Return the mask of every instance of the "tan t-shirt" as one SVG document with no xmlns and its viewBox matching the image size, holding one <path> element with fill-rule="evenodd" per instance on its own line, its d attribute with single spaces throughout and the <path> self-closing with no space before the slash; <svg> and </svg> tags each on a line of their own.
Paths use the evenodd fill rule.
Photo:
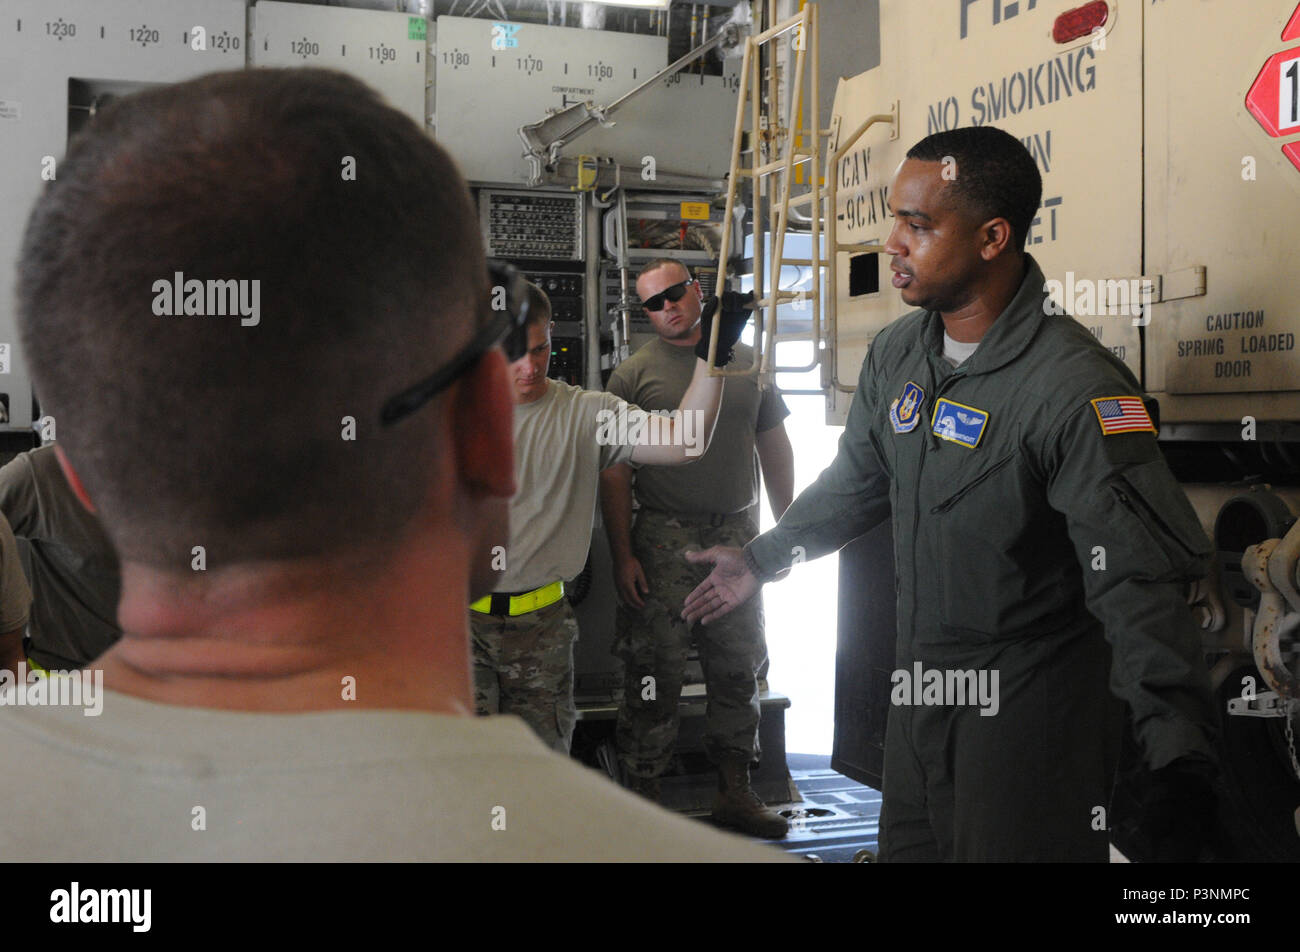
<svg viewBox="0 0 1300 952">
<path fill-rule="evenodd" d="M 750 842 L 669 813 L 543 745 L 523 721 L 514 716 L 463 717 L 404 710 L 369 710 L 296 713 L 228 711 L 163 704 L 104 690 L 99 716 L 87 716 L 84 707 L 0 706 L 0 800 L 25 815 L 0 826 L 0 862 L 296 862 L 375 861 L 797 862 L 778 848 Z M 203 807 L 204 828 L 193 828 L 198 804 Z"/>
<path fill-rule="evenodd" d="M 790 412 L 776 390 L 760 391 L 755 377 L 728 377 L 725 385 L 720 413 L 708 451 L 697 460 L 678 466 L 647 465 L 636 468 L 634 495 L 641 506 L 684 515 L 736 513 L 747 509 L 758 501 L 759 478 L 754 436 L 778 425 Z M 607 391 L 648 411 L 676 409 L 691 382 L 696 360 L 693 347 L 674 346 L 656 337 L 615 369 L 608 383 Z M 737 344 L 733 366 L 743 368 L 752 363 L 753 349 Z"/>
<path fill-rule="evenodd" d="M 0 514 L 0 633 L 8 633 L 25 627 L 28 621 L 32 602 L 32 595 L 23 570 L 16 540 L 7 520 Z"/>
<path fill-rule="evenodd" d="M 0 509 L 9 521 L 22 553 L 34 598 L 30 628 L 29 657 L 48 669 L 75 669 L 91 663 L 121 637 L 115 618 L 120 591 L 120 570 L 112 545 L 97 519 L 78 502 L 60 468 L 53 444 L 21 454 L 0 469 Z"/>
<path fill-rule="evenodd" d="M 510 539 L 505 553 L 506 569 L 493 590 L 503 592 L 528 591 L 561 579 L 570 580 L 583 570 L 589 549 L 595 513 L 600 470 L 629 460 L 634 446 L 599 439 L 603 414 L 630 413 L 627 403 L 610 393 L 585 390 L 550 379 L 546 395 L 532 403 L 514 407 L 515 473 L 518 490 L 510 505 Z"/>
</svg>

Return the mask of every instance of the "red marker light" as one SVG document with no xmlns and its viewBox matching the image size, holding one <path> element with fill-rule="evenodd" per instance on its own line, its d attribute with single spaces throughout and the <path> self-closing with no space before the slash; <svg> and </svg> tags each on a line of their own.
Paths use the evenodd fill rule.
<svg viewBox="0 0 1300 952">
<path fill-rule="evenodd" d="M 1095 30 L 1104 26 L 1108 19 L 1109 9 L 1106 0 L 1093 0 L 1083 6 L 1067 11 L 1056 18 L 1053 27 L 1053 39 L 1058 43 L 1063 44 L 1089 35 Z"/>
</svg>

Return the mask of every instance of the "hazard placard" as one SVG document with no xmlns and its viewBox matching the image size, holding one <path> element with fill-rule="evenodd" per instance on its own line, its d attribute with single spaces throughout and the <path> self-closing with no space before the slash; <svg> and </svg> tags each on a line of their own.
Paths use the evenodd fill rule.
<svg viewBox="0 0 1300 952">
<path fill-rule="evenodd" d="M 1300 133 L 1300 46 L 1270 55 L 1246 95 L 1246 107 L 1270 136 L 1277 137 Z"/>
<path fill-rule="evenodd" d="M 1296 8 L 1282 33 L 1281 38 L 1282 42 L 1288 42 L 1294 39 L 1300 39 L 1300 4 Z"/>
<path fill-rule="evenodd" d="M 1283 146 L 1282 151 L 1289 161 L 1300 171 L 1300 141 L 1296 141 Z"/>
</svg>

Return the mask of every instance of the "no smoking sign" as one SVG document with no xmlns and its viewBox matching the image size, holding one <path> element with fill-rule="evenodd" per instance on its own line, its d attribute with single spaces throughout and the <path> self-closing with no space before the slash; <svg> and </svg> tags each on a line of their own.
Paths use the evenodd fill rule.
<svg viewBox="0 0 1300 952">
<path fill-rule="evenodd" d="M 1250 112 L 1269 135 L 1278 138 L 1300 133 L 1300 45 L 1274 54 L 1267 59 L 1247 93 L 1245 103 Z M 1297 6 L 1280 36 L 1283 42 L 1300 39 L 1300 6 Z M 1284 154 L 1300 171 L 1300 142 L 1292 142 L 1281 147 Z"/>
</svg>

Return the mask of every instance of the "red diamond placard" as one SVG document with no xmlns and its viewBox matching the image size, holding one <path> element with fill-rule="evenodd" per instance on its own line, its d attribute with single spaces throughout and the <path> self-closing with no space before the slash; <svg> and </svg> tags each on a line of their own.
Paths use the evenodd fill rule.
<svg viewBox="0 0 1300 952">
<path fill-rule="evenodd" d="M 1282 147 L 1282 152 L 1292 163 L 1300 171 L 1300 141 L 1295 141 L 1287 144 Z"/>
<path fill-rule="evenodd" d="M 1271 55 L 1265 63 L 1247 93 L 1245 103 L 1251 113 L 1270 136 L 1279 137 L 1300 132 L 1300 46 Z"/>
<path fill-rule="evenodd" d="M 1298 5 L 1283 31 L 1281 37 L 1282 41 L 1287 42 L 1300 37 L 1300 5 Z"/>
</svg>

